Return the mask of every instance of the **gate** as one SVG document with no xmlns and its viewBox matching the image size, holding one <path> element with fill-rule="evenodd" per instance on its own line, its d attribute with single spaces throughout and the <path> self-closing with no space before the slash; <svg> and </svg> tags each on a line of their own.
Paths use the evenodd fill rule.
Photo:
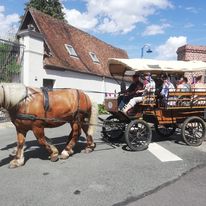
<svg viewBox="0 0 206 206">
<path fill-rule="evenodd" d="M 1 39 L 0 40 L 0 82 L 21 82 L 21 67 L 23 60 L 23 49 L 24 49 L 23 45 L 21 45 L 17 43 Z"/>
<path fill-rule="evenodd" d="M 17 43 L 1 39 L 0 40 L 0 82 L 21 82 L 21 68 L 23 61 L 23 55 L 24 49 L 23 45 L 21 45 Z M 7 112 L 1 108 L 0 109 L 0 122 L 9 120 L 9 116 Z"/>
</svg>

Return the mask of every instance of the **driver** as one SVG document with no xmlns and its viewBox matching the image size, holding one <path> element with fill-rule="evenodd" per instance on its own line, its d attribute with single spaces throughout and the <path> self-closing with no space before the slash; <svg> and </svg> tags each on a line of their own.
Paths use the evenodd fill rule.
<svg viewBox="0 0 206 206">
<path fill-rule="evenodd" d="M 150 73 L 145 73 L 143 78 L 141 77 L 139 77 L 139 81 L 143 83 L 143 90 L 139 90 L 137 91 L 138 93 L 142 92 L 142 95 L 137 97 L 133 97 L 129 102 L 127 105 L 125 105 L 122 111 L 123 111 L 123 113 L 127 114 L 128 110 L 130 110 L 132 108 L 138 103 L 142 102 L 144 97 L 145 96 L 151 93 L 151 92 L 154 93 L 155 91 L 155 83 L 153 79 L 152 78 Z"/>
<path fill-rule="evenodd" d="M 119 97 L 118 99 L 119 103 L 118 106 L 119 104 L 119 109 L 122 109 L 129 101 L 131 99 L 134 97 L 139 96 L 138 92 L 136 92 L 143 89 L 143 84 L 144 83 L 140 82 L 139 77 L 140 77 L 139 73 L 135 73 L 132 77 L 133 81 L 125 92 L 124 95 Z"/>
</svg>

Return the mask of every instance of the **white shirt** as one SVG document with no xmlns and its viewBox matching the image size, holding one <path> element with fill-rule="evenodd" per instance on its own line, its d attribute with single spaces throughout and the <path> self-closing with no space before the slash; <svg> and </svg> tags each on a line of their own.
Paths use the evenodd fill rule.
<svg viewBox="0 0 206 206">
<path fill-rule="evenodd" d="M 171 91 L 175 91 L 175 87 L 174 86 L 170 81 L 166 80 L 165 80 L 163 84 L 162 90 L 161 91 L 161 95 L 165 97 L 167 97 L 170 90 Z"/>
</svg>

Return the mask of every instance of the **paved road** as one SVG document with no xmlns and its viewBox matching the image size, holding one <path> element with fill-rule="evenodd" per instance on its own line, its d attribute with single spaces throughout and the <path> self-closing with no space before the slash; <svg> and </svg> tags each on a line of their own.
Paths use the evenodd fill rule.
<svg viewBox="0 0 206 206">
<path fill-rule="evenodd" d="M 166 184 L 163 188 L 159 188 L 150 195 L 149 194 L 145 197 L 137 201 L 133 201 L 129 204 L 126 205 L 133 206 L 148 206 L 146 205 L 153 206 L 177 206 L 175 205 L 182 206 L 205 206 L 205 204 L 206 198 L 204 193 L 206 190 L 206 167 L 204 166 L 205 167 L 200 166 L 188 172 L 176 181 L 171 182 L 171 184 Z"/>
<path fill-rule="evenodd" d="M 83 143 L 78 143 L 78 147 L 75 154 L 67 160 L 55 162 L 49 162 L 47 152 L 38 146 L 32 133 L 28 133 L 25 152 L 26 162 L 24 166 L 16 169 L 7 169 L 10 159 L 9 155 L 15 146 L 15 128 L 8 126 L 0 126 L 1 139 L 0 142 L 0 172 L 1 176 L 0 187 L 0 205 L 9 206 L 26 206 L 30 205 L 35 206 L 60 205 L 83 206 L 142 205 L 178 205 L 170 202 L 178 195 L 186 199 L 192 198 L 192 194 L 199 197 L 200 202 L 206 202 L 206 197 L 203 192 L 206 190 L 205 179 L 201 182 L 201 175 L 204 175 L 206 160 L 206 147 L 205 142 L 201 147 L 195 148 L 184 145 L 179 139 L 178 135 L 174 136 L 172 141 L 164 141 L 152 143 L 150 150 L 146 150 L 141 152 L 133 152 L 127 151 L 125 145 L 121 144 L 115 148 L 101 140 L 100 128 L 96 129 L 95 140 L 97 144 L 95 151 L 89 154 L 80 153 Z M 66 137 L 69 131 L 68 126 L 63 126 L 56 129 L 46 129 L 46 135 L 58 146 L 59 150 L 63 149 Z M 195 175 L 199 177 L 193 189 L 197 191 L 197 194 L 193 193 L 182 192 L 178 192 L 178 186 L 187 187 L 187 184 L 182 184 L 182 180 L 190 183 L 190 173 L 192 176 L 192 181 L 190 185 L 196 182 Z M 154 152 L 157 145 L 162 148 L 163 156 L 169 152 L 180 159 L 164 161 Z M 173 196 L 166 197 L 167 191 L 171 192 L 176 191 Z M 167 199 L 171 204 L 163 204 L 161 198 L 167 202 Z M 202 205 L 200 204 L 186 204 L 189 205 Z M 202 169 L 192 169 L 200 167 Z"/>
</svg>

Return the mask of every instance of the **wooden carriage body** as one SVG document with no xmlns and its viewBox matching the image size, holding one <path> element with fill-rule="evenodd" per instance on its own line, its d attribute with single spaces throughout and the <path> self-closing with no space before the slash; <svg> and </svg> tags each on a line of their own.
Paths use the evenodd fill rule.
<svg viewBox="0 0 206 206">
<path fill-rule="evenodd" d="M 132 115 L 132 119 L 136 116 L 136 118 L 142 118 L 147 122 L 156 124 L 160 125 L 181 123 L 188 117 L 193 116 L 197 116 L 203 118 L 201 119 L 206 119 L 206 92 L 200 91 L 194 91 L 189 92 L 185 92 L 175 91 L 169 92 L 167 99 L 162 99 L 155 96 L 145 96 L 142 103 L 136 105 L 135 111 L 137 115 Z M 121 112 L 118 108 L 118 97 L 114 97 L 110 98 L 106 98 L 104 102 L 105 108 L 108 112 L 118 115 L 118 113 Z"/>
<path fill-rule="evenodd" d="M 105 99 L 105 109 L 112 114 L 105 120 L 102 133 L 111 139 L 115 139 L 119 138 L 124 134 L 126 143 L 132 151 L 133 150 L 138 151 L 146 149 L 151 141 L 152 135 L 152 130 L 153 126 L 158 134 L 164 137 L 168 137 L 174 134 L 177 126 L 181 131 L 182 137 L 186 144 L 194 146 L 200 146 L 206 137 L 206 126 L 205 122 L 206 118 L 206 89 L 200 89 L 196 90 L 193 90 L 189 92 L 177 91 L 169 91 L 167 98 L 153 94 L 149 94 L 144 97 L 142 102 L 137 104 L 134 108 L 134 116 L 126 115 L 118 109 L 118 98 L 116 97 Z M 125 76 L 134 74 L 137 72 L 141 74 L 145 72 L 149 72 L 153 75 L 157 76 L 163 73 L 166 73 L 175 76 L 183 76 L 185 72 L 206 71 L 206 62 L 196 62 L 194 61 L 190 62 L 176 61 L 164 61 L 144 59 L 110 59 L 108 63 L 111 75 L 118 81 L 122 76 L 122 80 Z"/>
</svg>

